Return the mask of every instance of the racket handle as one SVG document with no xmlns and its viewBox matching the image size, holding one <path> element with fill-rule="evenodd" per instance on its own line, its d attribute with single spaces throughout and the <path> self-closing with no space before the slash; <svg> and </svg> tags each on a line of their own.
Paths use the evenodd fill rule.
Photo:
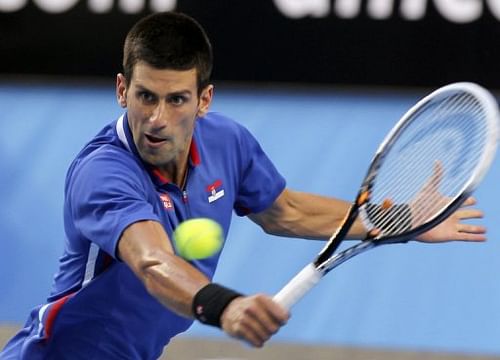
<svg viewBox="0 0 500 360">
<path fill-rule="evenodd" d="M 316 269 L 316 267 L 311 263 L 304 268 L 291 280 L 274 296 L 273 300 L 275 301 L 288 310 L 296 303 L 311 289 L 317 284 L 322 277 L 322 273 Z"/>
</svg>

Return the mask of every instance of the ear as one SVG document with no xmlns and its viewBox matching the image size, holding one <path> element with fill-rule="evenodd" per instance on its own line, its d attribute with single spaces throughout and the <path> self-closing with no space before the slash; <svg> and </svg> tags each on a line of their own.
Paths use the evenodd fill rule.
<svg viewBox="0 0 500 360">
<path fill-rule="evenodd" d="M 117 73 L 116 84 L 116 94 L 118 103 L 121 107 L 126 108 L 127 106 L 127 82 L 124 75 L 120 73 L 118 75 Z"/>
<path fill-rule="evenodd" d="M 203 89 L 200 96 L 199 102 L 198 111 L 197 115 L 200 117 L 204 116 L 208 112 L 213 96 L 213 92 L 214 88 L 213 85 L 209 85 Z"/>
</svg>

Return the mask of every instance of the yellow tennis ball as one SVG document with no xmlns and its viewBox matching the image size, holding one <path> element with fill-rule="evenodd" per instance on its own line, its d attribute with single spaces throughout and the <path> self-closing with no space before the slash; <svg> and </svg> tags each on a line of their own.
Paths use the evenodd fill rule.
<svg viewBox="0 0 500 360">
<path fill-rule="evenodd" d="M 221 226 L 213 220 L 206 218 L 193 218 L 183 222 L 173 231 L 173 241 L 179 255 L 188 260 L 201 259 L 215 255 L 221 248 L 223 243 L 223 231 Z"/>
</svg>

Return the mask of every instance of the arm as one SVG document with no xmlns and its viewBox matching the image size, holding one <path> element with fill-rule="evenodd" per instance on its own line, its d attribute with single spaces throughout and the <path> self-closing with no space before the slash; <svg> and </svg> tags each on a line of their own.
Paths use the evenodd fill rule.
<svg viewBox="0 0 500 360">
<path fill-rule="evenodd" d="M 334 231 L 341 223 L 349 209 L 350 203 L 338 199 L 285 189 L 272 205 L 267 209 L 257 214 L 249 215 L 250 219 L 261 226 L 265 232 L 275 235 L 313 239 L 328 239 Z M 479 209 L 469 208 L 477 202 L 471 197 L 466 200 L 462 206 L 444 221 L 432 229 L 417 237 L 417 241 L 432 243 L 450 241 L 484 241 L 486 229 L 482 226 L 464 223 L 465 220 L 481 218 L 483 214 Z M 348 234 L 348 239 L 365 239 L 366 231 L 361 221 L 357 219 Z"/>
<path fill-rule="evenodd" d="M 123 233 L 118 244 L 118 255 L 132 270 L 144 284 L 148 292 L 166 307 L 178 314 L 187 317 L 193 317 L 192 306 L 195 295 L 209 283 L 209 279 L 190 264 L 174 254 L 166 233 L 161 225 L 154 221 L 140 221 L 129 226 Z M 289 314 L 269 297 L 261 294 L 251 296 L 241 296 L 231 301 L 224 310 L 220 318 L 222 329 L 231 336 L 241 339 L 260 348 L 288 319 Z"/>
<path fill-rule="evenodd" d="M 351 203 L 339 199 L 333 198 L 285 189 L 269 208 L 257 214 L 248 215 L 250 219 L 261 226 L 265 232 L 278 236 L 297 237 L 311 239 L 328 239 L 339 225 L 341 224 L 350 207 Z M 356 220 L 351 229 L 348 235 L 348 239 L 362 239 L 366 237 L 366 231 L 360 220 Z"/>
<path fill-rule="evenodd" d="M 130 225 L 123 233 L 118 245 L 118 257 L 126 263 L 144 284 L 148 292 L 168 308 L 178 314 L 187 317 L 193 317 L 191 306 L 194 295 L 203 287 L 209 283 L 208 278 L 180 257 L 176 256 L 161 224 L 154 221 L 141 221 Z"/>
</svg>

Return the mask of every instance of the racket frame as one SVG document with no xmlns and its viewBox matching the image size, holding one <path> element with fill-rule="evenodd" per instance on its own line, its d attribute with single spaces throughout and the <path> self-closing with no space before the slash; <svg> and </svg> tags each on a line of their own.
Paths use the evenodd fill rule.
<svg viewBox="0 0 500 360">
<path fill-rule="evenodd" d="M 323 276 L 333 269 L 354 256 L 380 245 L 405 242 L 429 230 L 444 220 L 460 206 L 471 194 L 484 177 L 488 170 L 494 158 L 499 137 L 498 103 L 488 91 L 475 83 L 461 82 L 444 86 L 434 91 L 420 100 L 406 112 L 386 136 L 376 151 L 356 198 L 342 222 L 329 239 L 314 261 L 302 269 L 273 299 L 286 308 L 289 308 L 304 296 L 306 292 L 316 285 Z M 428 103 L 435 101 L 451 92 L 464 92 L 472 94 L 481 104 L 486 116 L 488 138 L 485 143 L 485 149 L 473 172 L 456 197 L 452 199 L 446 208 L 424 223 L 400 235 L 380 237 L 381 235 L 369 237 L 359 243 L 339 253 L 334 254 L 338 247 L 347 235 L 350 229 L 370 199 L 370 192 L 377 173 L 386 155 L 392 147 L 400 134 L 414 121 L 414 115 Z"/>
<path fill-rule="evenodd" d="M 485 150 L 472 174 L 454 199 L 449 204 L 445 209 L 426 222 L 406 232 L 402 235 L 387 236 L 382 239 L 377 236 L 363 240 L 374 242 L 378 245 L 405 242 L 431 229 L 445 219 L 459 207 L 471 194 L 483 178 L 493 161 L 499 135 L 496 101 L 488 91 L 475 83 L 465 82 L 451 84 L 437 89 L 420 100 L 408 110 L 386 136 L 376 151 L 361 187 L 346 217 L 327 242 L 313 263 L 326 274 L 332 261 L 328 261 L 346 236 L 350 228 L 364 207 L 369 201 L 373 182 L 384 159 L 402 132 L 413 123 L 415 119 L 414 115 L 420 111 L 426 104 L 435 101 L 451 92 L 464 92 L 472 94 L 480 101 L 487 115 L 488 135 Z"/>
</svg>

